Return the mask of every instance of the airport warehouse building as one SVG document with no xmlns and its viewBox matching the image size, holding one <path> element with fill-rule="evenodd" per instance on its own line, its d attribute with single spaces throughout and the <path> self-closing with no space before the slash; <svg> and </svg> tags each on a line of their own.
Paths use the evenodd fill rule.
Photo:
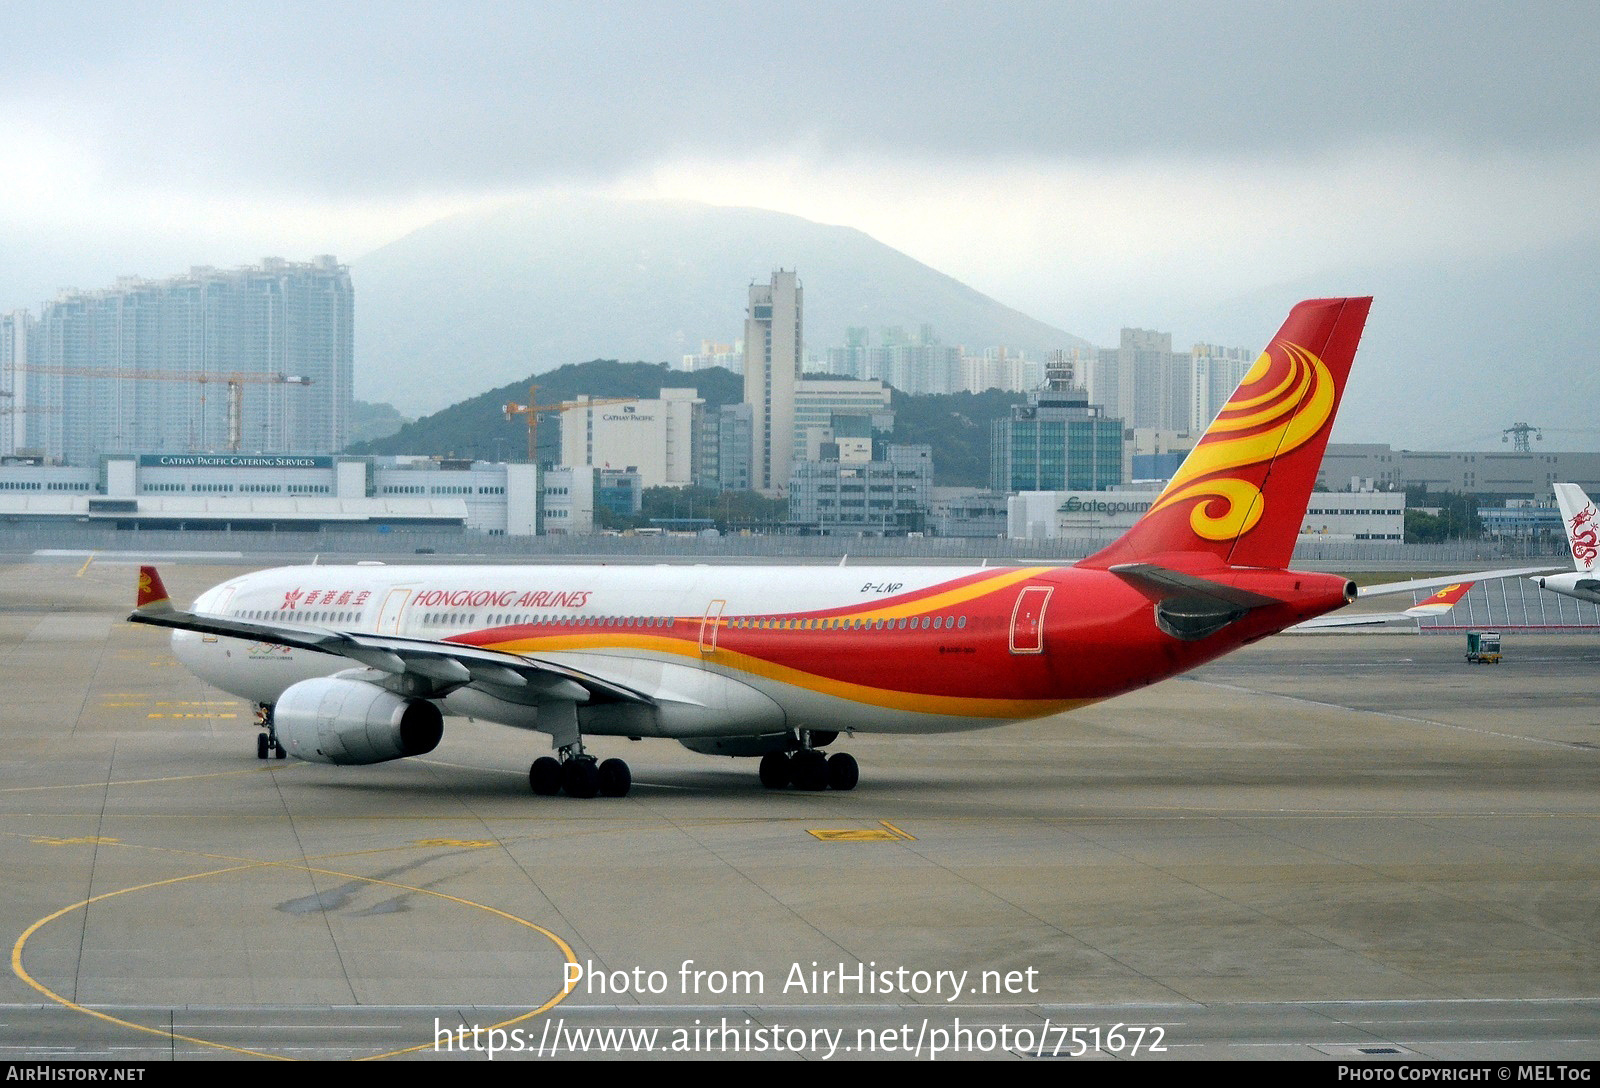
<svg viewBox="0 0 1600 1088">
<path fill-rule="evenodd" d="M 456 529 L 495 535 L 533 535 L 541 531 L 587 532 L 593 527 L 594 470 L 554 469 L 540 473 L 536 466 L 419 458 L 356 458 L 319 455 L 163 454 L 105 455 L 98 468 L 46 465 L 12 457 L 0 466 L 0 522 L 12 524 L 99 524 L 131 529 L 301 530 L 340 527 L 385 531 Z"/>
<path fill-rule="evenodd" d="M 1157 501 L 1160 491 L 1032 491 L 1011 496 L 1008 501 L 1008 535 L 1015 540 L 1037 540 L 1114 538 L 1129 529 Z M 1405 494 L 1400 492 L 1316 492 L 1312 492 L 1301 533 L 1336 540 L 1402 541 L 1404 533 Z"/>
</svg>

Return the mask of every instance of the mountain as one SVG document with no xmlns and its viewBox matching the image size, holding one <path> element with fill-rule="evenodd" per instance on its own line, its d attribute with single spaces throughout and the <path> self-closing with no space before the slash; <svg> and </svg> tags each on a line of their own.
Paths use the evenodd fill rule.
<svg viewBox="0 0 1600 1088">
<path fill-rule="evenodd" d="M 813 353 L 843 343 L 848 326 L 868 326 L 875 344 L 880 326 L 901 326 L 911 333 L 928 323 L 942 342 L 980 348 L 1001 344 L 1034 352 L 1089 346 L 1084 340 L 1028 317 L 851 228 L 823 225 L 783 213 L 682 202 L 565 198 L 522 203 L 446 218 L 364 256 L 351 265 L 357 293 L 356 385 L 362 400 L 389 402 L 407 416 L 432 412 L 483 389 L 595 356 L 675 362 L 707 340 L 730 343 L 742 337 L 747 288 L 779 268 L 797 269 L 804 289 L 804 338 Z"/>
</svg>

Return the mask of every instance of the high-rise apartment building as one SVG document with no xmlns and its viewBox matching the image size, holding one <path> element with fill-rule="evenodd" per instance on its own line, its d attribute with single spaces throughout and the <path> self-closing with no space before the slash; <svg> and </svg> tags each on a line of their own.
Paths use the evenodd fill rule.
<svg viewBox="0 0 1600 1088">
<path fill-rule="evenodd" d="M 0 315 L 0 456 L 9 456 L 25 448 L 23 425 L 27 416 L 35 413 L 35 406 L 28 402 L 25 385 L 19 380 L 25 375 L 16 366 L 28 363 L 30 341 L 35 327 L 32 315 L 25 310 Z"/>
<path fill-rule="evenodd" d="M 787 487 L 794 459 L 795 431 L 795 389 L 801 375 L 803 322 L 802 289 L 793 270 L 773 272 L 770 284 L 751 284 L 745 327 L 744 401 L 752 406 L 752 487 L 771 495 Z"/>
<path fill-rule="evenodd" d="M 1188 429 L 1191 412 L 1191 358 L 1171 351 L 1171 334 L 1133 328 L 1123 328 L 1118 348 L 1102 349 L 1084 377 L 1091 402 L 1102 406 L 1109 415 L 1121 417 L 1128 426 L 1181 431 Z"/>
<path fill-rule="evenodd" d="M 45 305 L 32 333 L 27 365 L 13 367 L 14 398 L 31 407 L 15 443 L 71 464 L 92 464 L 105 453 L 225 452 L 231 444 L 229 373 L 252 376 L 239 385 L 237 430 L 240 452 L 329 453 L 340 451 L 349 439 L 353 368 L 353 292 L 347 267 L 326 256 L 302 264 L 269 258 L 259 266 L 228 270 L 198 267 L 185 276 L 156 281 L 128 277 L 107 290 L 65 293 Z M 267 380 L 272 375 L 305 379 L 308 385 Z"/>
<path fill-rule="evenodd" d="M 744 359 L 744 348 L 742 342 L 730 345 L 702 339 L 700 353 L 684 354 L 681 359 L 681 369 L 688 372 L 695 372 L 720 367 L 727 369 L 734 373 L 741 373 Z"/>
<path fill-rule="evenodd" d="M 1172 352 L 1171 334 L 1141 329 L 1123 328 L 1118 352 L 1121 411 L 1130 426 L 1180 430 L 1187 427 L 1190 413 L 1189 374 L 1189 358 Z"/>
<path fill-rule="evenodd" d="M 1191 350 L 1191 397 L 1190 432 L 1198 436 L 1211 424 L 1254 363 L 1256 356 L 1248 349 L 1222 347 L 1198 342 Z"/>
</svg>

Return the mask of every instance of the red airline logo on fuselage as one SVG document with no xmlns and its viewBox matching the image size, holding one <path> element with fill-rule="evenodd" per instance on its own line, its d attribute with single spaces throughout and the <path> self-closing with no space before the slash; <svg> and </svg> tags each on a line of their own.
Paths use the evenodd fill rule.
<svg viewBox="0 0 1600 1088">
<path fill-rule="evenodd" d="M 551 591 L 487 590 L 462 589 L 458 590 L 432 589 L 419 592 L 413 603 L 415 607 L 474 607 L 568 609 L 583 608 L 587 603 L 592 591 L 586 590 Z M 307 590 L 297 587 L 284 592 L 284 599 L 279 611 L 326 606 L 364 607 L 371 595 L 370 590 L 316 588 Z"/>
<path fill-rule="evenodd" d="M 370 591 L 366 590 L 315 589 L 308 591 L 298 588 L 284 592 L 284 599 L 279 610 L 294 610 L 301 607 L 344 606 L 360 607 L 365 605 L 370 596 Z"/>
</svg>

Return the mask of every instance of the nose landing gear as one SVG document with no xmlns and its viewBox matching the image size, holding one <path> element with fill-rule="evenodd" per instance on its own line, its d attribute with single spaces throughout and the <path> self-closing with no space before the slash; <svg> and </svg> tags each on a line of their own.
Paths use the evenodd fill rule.
<svg viewBox="0 0 1600 1088">
<path fill-rule="evenodd" d="M 277 737 L 272 706 L 265 704 L 257 704 L 255 711 L 256 724 L 265 730 L 257 735 L 257 758 L 263 760 L 273 757 L 283 760 L 286 756 L 286 751 Z"/>
</svg>

